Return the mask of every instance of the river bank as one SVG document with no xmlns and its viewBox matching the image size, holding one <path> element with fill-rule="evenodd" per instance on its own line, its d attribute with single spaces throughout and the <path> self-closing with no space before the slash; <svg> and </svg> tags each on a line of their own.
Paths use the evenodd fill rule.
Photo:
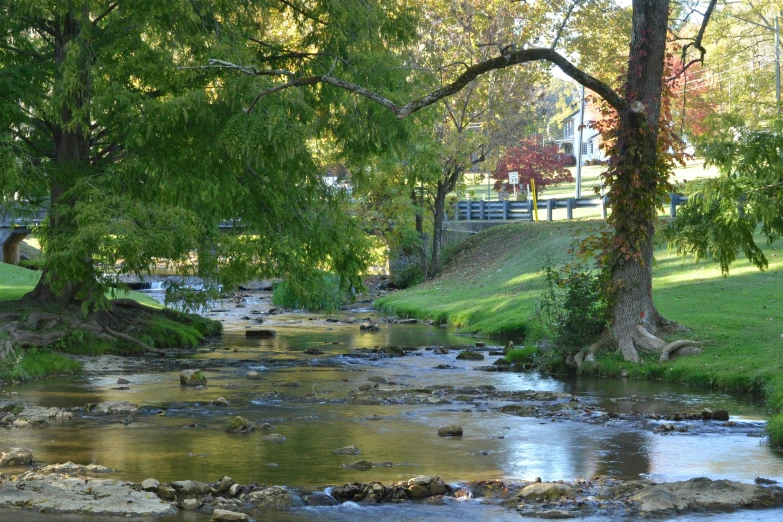
<svg viewBox="0 0 783 522">
<path fill-rule="evenodd" d="M 663 316 L 687 326 L 691 331 L 677 336 L 708 341 L 702 354 L 661 363 L 647 359 L 640 364 L 626 363 L 615 353 L 602 353 L 595 364 L 584 365 L 581 372 L 597 376 L 663 380 L 738 392 L 764 397 L 770 409 L 769 435 L 772 444 L 783 445 L 783 372 L 780 367 L 778 353 L 783 346 L 783 298 L 777 290 L 783 282 L 783 240 L 766 247 L 770 268 L 762 273 L 743 260 L 732 266 L 730 275 L 724 279 L 716 263 L 678 257 L 661 245 L 656 249 L 653 279 L 655 302 Z M 567 250 L 575 237 L 583 237 L 595 228 L 595 222 L 562 223 L 517 224 L 495 227 L 466 241 L 454 255 L 440 277 L 408 290 L 381 298 L 377 304 L 381 311 L 408 317 L 429 318 L 479 335 L 499 335 L 512 337 L 516 343 L 534 345 L 547 335 L 532 317 L 543 288 L 542 267 L 548 257 L 555 263 L 568 262 Z"/>
</svg>

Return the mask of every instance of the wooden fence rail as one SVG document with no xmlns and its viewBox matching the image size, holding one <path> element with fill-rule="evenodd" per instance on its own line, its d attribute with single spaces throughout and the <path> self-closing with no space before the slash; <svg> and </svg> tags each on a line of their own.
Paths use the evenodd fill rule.
<svg viewBox="0 0 783 522">
<path fill-rule="evenodd" d="M 480 200 L 476 201 L 457 201 L 455 214 L 457 220 L 521 220 L 532 221 L 533 205 L 532 200 L 522 201 L 489 201 Z M 600 207 L 603 219 L 607 218 L 607 208 L 611 206 L 608 197 L 574 199 L 572 198 L 538 200 L 538 210 L 546 210 L 546 221 L 552 221 L 554 209 L 566 208 L 566 220 L 573 220 L 573 210 L 577 208 Z M 670 194 L 670 217 L 676 217 L 676 207 L 687 201 L 687 197 L 676 194 Z"/>
</svg>

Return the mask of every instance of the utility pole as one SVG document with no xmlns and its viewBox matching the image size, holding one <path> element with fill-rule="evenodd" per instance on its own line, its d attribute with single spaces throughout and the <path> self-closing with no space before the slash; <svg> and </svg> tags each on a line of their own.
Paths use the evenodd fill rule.
<svg viewBox="0 0 783 522">
<path fill-rule="evenodd" d="M 776 83 L 776 105 L 778 116 L 781 112 L 781 87 L 780 64 L 780 39 L 779 20 L 779 16 L 776 16 L 774 25 L 775 43 L 775 61 Z"/>
<path fill-rule="evenodd" d="M 582 158 L 583 127 L 584 123 L 584 112 L 585 108 L 584 97 L 585 99 L 584 85 L 581 86 L 580 103 L 580 117 L 578 137 L 578 150 L 576 172 L 575 199 L 581 199 L 581 180 Z"/>
</svg>

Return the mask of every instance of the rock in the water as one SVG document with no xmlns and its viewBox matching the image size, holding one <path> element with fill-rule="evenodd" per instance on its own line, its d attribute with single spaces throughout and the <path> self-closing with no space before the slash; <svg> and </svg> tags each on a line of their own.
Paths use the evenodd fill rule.
<svg viewBox="0 0 783 522">
<path fill-rule="evenodd" d="M 267 422 L 263 423 L 258 427 L 261 430 L 274 430 L 275 428 L 275 426 L 269 423 L 265 423 Z"/>
<path fill-rule="evenodd" d="M 236 522 L 251 521 L 251 519 L 248 515 L 244 513 L 231 511 L 220 509 L 215 509 L 209 522 Z"/>
<path fill-rule="evenodd" d="M 713 480 L 703 477 L 680 482 L 648 486 L 642 489 L 630 498 L 643 514 L 657 516 L 694 511 L 732 511 L 738 507 L 755 508 L 780 504 L 783 500 L 783 490 L 725 480 Z"/>
<path fill-rule="evenodd" d="M 230 422 L 226 428 L 225 431 L 229 433 L 244 433 L 253 432 L 255 428 L 254 424 L 250 421 L 239 416 L 235 416 Z"/>
<path fill-rule="evenodd" d="M 548 510 L 539 511 L 525 512 L 524 514 L 531 517 L 543 519 L 566 519 L 577 518 L 581 516 L 580 511 L 576 510 L 552 509 L 546 509 Z"/>
<path fill-rule="evenodd" d="M 48 465 L 40 469 L 40 473 L 65 473 L 73 475 L 76 474 L 109 473 L 114 470 L 104 466 L 95 464 L 85 465 L 80 465 L 69 461 L 63 464 L 54 464 Z"/>
<path fill-rule="evenodd" d="M 729 419 L 729 414 L 727 410 L 719 409 L 721 410 L 714 410 L 712 413 L 712 417 L 711 415 L 712 420 L 721 421 L 728 421 Z"/>
<path fill-rule="evenodd" d="M 24 506 L 35 511 L 45 511 L 49 513 L 88 513 L 92 516 L 130 516 L 130 517 L 175 515 L 178 509 L 173 505 L 145 492 L 133 490 L 132 484 L 125 481 L 88 478 L 76 478 L 60 474 L 45 475 L 33 472 L 29 472 L 19 476 L 16 480 L 8 480 L 0 481 L 0 507 L 13 507 Z M 23 483 L 25 488 L 17 487 Z"/>
<path fill-rule="evenodd" d="M 194 498 L 190 498 L 182 501 L 181 506 L 182 509 L 188 511 L 194 511 L 198 508 L 200 504 L 198 500 Z"/>
<path fill-rule="evenodd" d="M 509 341 L 505 347 L 504 346 L 503 353 L 504 355 L 508 354 L 511 351 L 515 349 L 515 346 L 513 342 L 511 341 Z"/>
<path fill-rule="evenodd" d="M 107 401 L 105 402 L 99 403 L 89 410 L 90 413 L 94 415 L 122 415 L 135 414 L 138 410 L 138 405 L 125 401 Z"/>
<path fill-rule="evenodd" d="M 188 370 L 182 370 L 180 374 L 180 384 L 187 386 L 201 385 L 206 384 L 207 380 L 201 370 L 195 369 Z"/>
<path fill-rule="evenodd" d="M 576 488 L 568 484 L 554 482 L 550 483 L 542 482 L 529 485 L 523 488 L 519 493 L 517 497 L 526 501 L 541 501 L 554 500 L 564 496 L 573 496 L 576 492 Z"/>
<path fill-rule="evenodd" d="M 221 398 L 216 399 L 211 403 L 214 405 L 220 407 L 228 407 L 229 405 L 229 401 L 223 397 L 219 397 Z"/>
<path fill-rule="evenodd" d="M 160 482 L 153 478 L 145 479 L 141 484 L 141 490 L 149 492 L 156 492 L 160 486 Z"/>
<path fill-rule="evenodd" d="M 201 482 L 190 480 L 185 480 L 183 481 L 177 481 L 170 484 L 173 487 L 177 494 L 178 499 L 189 498 L 194 498 L 207 495 L 213 493 L 212 485 Z"/>
<path fill-rule="evenodd" d="M 316 507 L 321 506 L 333 506 L 338 505 L 338 502 L 331 496 L 324 493 L 314 492 L 303 497 L 304 503 L 308 506 Z"/>
<path fill-rule="evenodd" d="M 365 460 L 360 460 L 349 464 L 341 464 L 340 468 L 352 469 L 363 470 L 368 470 L 372 468 L 372 462 Z"/>
<path fill-rule="evenodd" d="M 176 499 L 176 491 L 173 487 L 166 485 L 162 485 L 157 489 L 156 493 L 159 497 L 163 499 L 172 501 Z"/>
<path fill-rule="evenodd" d="M 405 356 L 405 351 L 398 346 L 394 345 L 386 346 L 381 348 L 384 353 L 392 357 L 401 357 Z"/>
<path fill-rule="evenodd" d="M 0 468 L 29 465 L 32 463 L 32 454 L 29 450 L 21 448 L 15 448 L 7 452 L 0 452 Z"/>
<path fill-rule="evenodd" d="M 126 379 L 122 378 L 118 378 L 117 383 L 118 384 L 122 385 L 123 384 L 130 384 L 130 381 Z"/>
<path fill-rule="evenodd" d="M 243 487 L 239 484 L 233 484 L 229 489 L 229 495 L 233 497 L 234 497 L 238 496 L 241 492 Z"/>
<path fill-rule="evenodd" d="M 440 346 L 433 348 L 433 353 L 436 354 L 449 354 L 449 349 L 445 347 Z"/>
<path fill-rule="evenodd" d="M 227 476 L 223 476 L 219 481 L 216 490 L 219 493 L 224 493 L 230 491 L 231 487 L 235 485 L 235 481 Z"/>
<path fill-rule="evenodd" d="M 457 355 L 456 360 L 484 360 L 484 355 L 478 352 L 473 351 L 469 350 L 464 350 Z"/>
<path fill-rule="evenodd" d="M 262 380 L 262 376 L 259 372 L 255 371 L 250 371 L 246 374 L 246 378 L 250 380 Z"/>
<path fill-rule="evenodd" d="M 293 507 L 295 502 L 292 494 L 282 487 L 276 486 L 272 486 L 259 491 L 255 491 L 249 495 L 250 500 L 260 508 L 275 509 L 289 509 Z"/>
<path fill-rule="evenodd" d="M 344 447 L 333 450 L 334 455 L 335 454 L 350 455 L 354 455 L 360 453 L 360 449 L 353 445 L 352 445 Z"/>
<path fill-rule="evenodd" d="M 305 350 L 304 349 L 304 353 L 310 355 L 320 355 L 324 353 L 323 351 L 317 348 L 309 348 Z"/>
<path fill-rule="evenodd" d="M 287 381 L 289 382 L 284 382 L 279 384 L 278 386 L 285 387 L 301 387 L 301 383 L 298 381 Z"/>
<path fill-rule="evenodd" d="M 282 443 L 286 441 L 286 437 L 278 433 L 273 433 L 262 437 L 262 440 L 269 442 L 278 443 Z"/>
<path fill-rule="evenodd" d="M 262 329 L 260 330 L 247 330 L 245 333 L 246 338 L 265 339 L 269 339 L 273 338 L 277 336 L 277 332 L 275 330 L 267 329 Z"/>
<path fill-rule="evenodd" d="M 438 429 L 438 436 L 444 437 L 453 436 L 463 436 L 463 428 L 460 426 L 453 425 L 449 426 L 442 427 Z"/>
</svg>

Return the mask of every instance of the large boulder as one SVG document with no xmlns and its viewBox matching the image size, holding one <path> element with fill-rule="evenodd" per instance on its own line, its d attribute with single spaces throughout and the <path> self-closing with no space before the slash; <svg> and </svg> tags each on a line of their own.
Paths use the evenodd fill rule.
<svg viewBox="0 0 783 522">
<path fill-rule="evenodd" d="M 7 467 L 21 466 L 30 465 L 32 462 L 32 454 L 29 450 L 21 448 L 14 448 L 7 452 L 0 452 L 0 468 Z"/>
<path fill-rule="evenodd" d="M 713 480 L 702 477 L 680 482 L 647 486 L 630 497 L 631 501 L 637 504 L 639 511 L 646 515 L 655 516 L 670 515 L 694 511 L 730 511 L 740 508 L 760 508 L 783 503 L 783 491 L 779 488 L 770 488 L 726 480 Z"/>
<path fill-rule="evenodd" d="M 207 384 L 207 380 L 202 371 L 197 369 L 190 369 L 188 370 L 182 370 L 180 374 L 180 384 L 184 386 L 195 386 Z"/>
<path fill-rule="evenodd" d="M 43 511 L 48 513 L 81 514 L 88 513 L 92 516 L 100 517 L 105 516 L 131 517 L 176 515 L 178 509 L 170 503 L 146 492 L 134 490 L 133 484 L 126 481 L 76 477 L 59 474 L 45 475 L 29 471 L 13 480 L 0 480 L 0 507 L 5 508 L 24 506 L 34 512 Z M 16 519 L 7 512 L 9 519 Z M 23 483 L 25 488 L 18 487 Z"/>
<path fill-rule="evenodd" d="M 272 486 L 259 491 L 250 493 L 249 498 L 257 507 L 261 508 L 282 510 L 292 508 L 295 504 L 295 500 L 292 494 L 284 488 L 277 486 Z"/>
</svg>

